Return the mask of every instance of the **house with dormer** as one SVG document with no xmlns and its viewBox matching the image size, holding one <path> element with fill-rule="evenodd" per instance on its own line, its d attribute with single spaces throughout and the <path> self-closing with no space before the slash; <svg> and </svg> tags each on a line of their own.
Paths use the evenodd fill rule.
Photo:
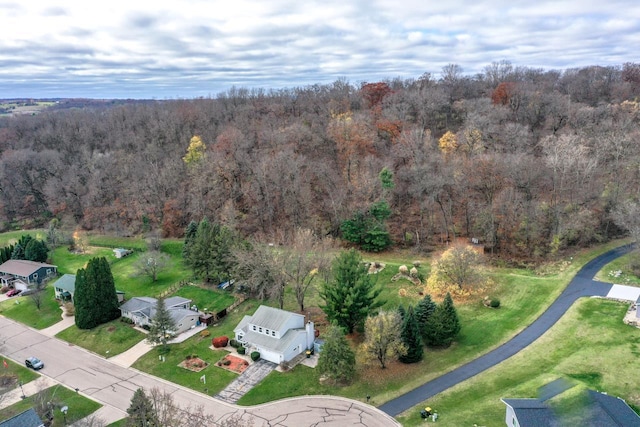
<svg viewBox="0 0 640 427">
<path fill-rule="evenodd" d="M 245 316 L 234 330 L 235 339 L 250 351 L 258 351 L 261 358 L 277 364 L 289 361 L 314 346 L 315 334 L 313 322 L 305 322 L 305 316 L 295 313 L 267 306 L 261 305 L 252 316 Z"/>
</svg>

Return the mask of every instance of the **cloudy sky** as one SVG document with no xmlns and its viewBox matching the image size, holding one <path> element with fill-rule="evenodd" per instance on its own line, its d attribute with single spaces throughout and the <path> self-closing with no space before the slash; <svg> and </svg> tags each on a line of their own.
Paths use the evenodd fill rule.
<svg viewBox="0 0 640 427">
<path fill-rule="evenodd" d="M 476 74 L 493 61 L 507 60 L 517 65 L 550 69 L 563 69 L 588 65 L 614 65 L 640 61 L 640 0 L 489 0 L 485 1 L 435 0 L 157 0 L 151 1 L 129 0 L 0 0 L 0 98 L 25 97 L 151 98 L 168 99 L 215 95 L 233 86 L 273 88 L 303 86 L 345 78 L 354 84 L 398 77 L 415 79 L 427 71 L 438 77 L 443 67 L 450 63 L 460 64 L 465 74 Z"/>
</svg>

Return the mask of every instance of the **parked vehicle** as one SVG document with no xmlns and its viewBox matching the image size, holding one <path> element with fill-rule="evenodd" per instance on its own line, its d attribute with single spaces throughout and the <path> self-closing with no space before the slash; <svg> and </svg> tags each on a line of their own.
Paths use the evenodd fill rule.
<svg viewBox="0 0 640 427">
<path fill-rule="evenodd" d="M 25 362 L 26 367 L 29 368 L 36 370 L 40 370 L 44 367 L 44 363 L 39 359 L 35 357 L 29 357 Z"/>
<path fill-rule="evenodd" d="M 23 290 L 17 289 L 13 289 L 9 291 L 8 290 L 7 295 L 6 293 L 7 297 L 10 297 L 19 295 L 22 291 Z"/>
</svg>

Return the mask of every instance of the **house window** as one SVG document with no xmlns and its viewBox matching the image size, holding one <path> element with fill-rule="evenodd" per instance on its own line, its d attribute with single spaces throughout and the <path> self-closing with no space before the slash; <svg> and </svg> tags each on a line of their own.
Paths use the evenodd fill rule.
<svg viewBox="0 0 640 427">
<path fill-rule="evenodd" d="M 262 333 L 263 332 L 263 328 L 261 327 L 259 327 L 259 332 Z"/>
<path fill-rule="evenodd" d="M 46 272 L 47 275 L 50 275 L 51 273 L 51 269 L 47 269 Z"/>
<path fill-rule="evenodd" d="M 274 336 L 275 338 L 276 333 L 275 335 L 275 331 L 271 331 L 272 336 Z"/>
<path fill-rule="evenodd" d="M 256 327 L 255 324 L 253 327 L 253 331 L 256 331 Z"/>
<path fill-rule="evenodd" d="M 36 272 L 37 273 L 33 273 L 33 278 L 36 279 L 38 278 L 38 273 Z"/>
</svg>

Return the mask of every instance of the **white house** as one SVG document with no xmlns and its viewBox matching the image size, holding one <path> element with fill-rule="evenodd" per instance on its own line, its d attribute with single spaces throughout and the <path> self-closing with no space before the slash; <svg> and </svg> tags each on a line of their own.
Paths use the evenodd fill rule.
<svg viewBox="0 0 640 427">
<path fill-rule="evenodd" d="M 164 300 L 165 306 L 171 315 L 176 325 L 176 334 L 180 334 L 198 324 L 200 313 L 189 308 L 191 300 L 180 297 L 171 297 Z M 130 318 L 136 325 L 142 326 L 150 325 L 156 313 L 157 299 L 149 297 L 134 297 L 129 300 L 120 307 L 122 317 Z"/>
<path fill-rule="evenodd" d="M 291 360 L 296 356 L 313 347 L 315 338 L 313 321 L 305 323 L 306 316 L 266 306 L 260 306 L 252 316 L 245 316 L 234 330 L 236 340 L 250 351 L 259 351 L 261 358 L 277 364 Z"/>
</svg>

